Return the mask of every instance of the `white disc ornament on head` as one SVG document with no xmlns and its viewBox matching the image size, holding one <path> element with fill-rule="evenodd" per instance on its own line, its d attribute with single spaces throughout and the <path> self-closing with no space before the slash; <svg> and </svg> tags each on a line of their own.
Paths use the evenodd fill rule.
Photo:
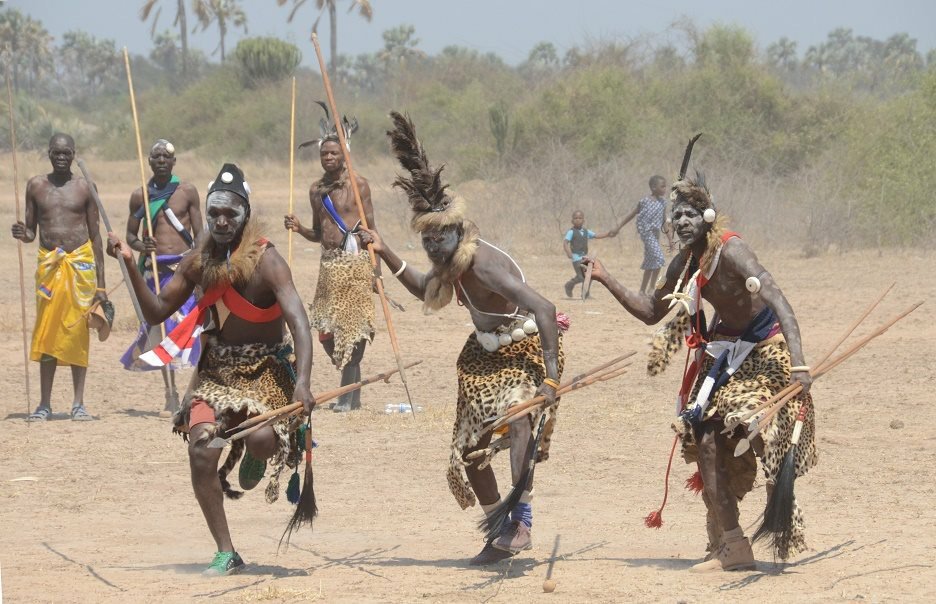
<svg viewBox="0 0 936 604">
<path fill-rule="evenodd" d="M 498 336 L 499 345 L 502 347 L 506 347 L 513 343 L 513 339 L 510 334 L 504 333 Z"/>
<path fill-rule="evenodd" d="M 166 143 L 165 146 L 165 150 L 170 154 L 174 154 L 175 150 L 174 145 L 171 143 Z"/>
<path fill-rule="evenodd" d="M 518 342 L 522 340 L 526 337 L 526 334 L 522 328 L 518 327 L 513 330 L 510 335 L 514 342 Z"/>
<path fill-rule="evenodd" d="M 705 222 L 709 223 L 713 223 L 716 218 L 716 211 L 712 208 L 707 208 L 703 213 L 703 218 Z"/>
<path fill-rule="evenodd" d="M 229 172 L 225 172 L 221 174 L 221 181 L 226 184 L 230 184 L 233 180 L 233 175 Z"/>
<path fill-rule="evenodd" d="M 499 347 L 499 342 L 498 338 L 495 334 L 487 332 L 479 332 L 476 333 L 477 340 L 484 349 L 489 352 L 495 352 Z"/>
<path fill-rule="evenodd" d="M 523 323 L 522 328 L 525 334 L 530 335 L 534 334 L 538 332 L 538 327 L 534 319 L 528 319 Z"/>
<path fill-rule="evenodd" d="M 761 283 L 759 279 L 755 276 L 751 276 L 746 279 L 745 284 L 747 290 L 751 293 L 758 293 L 761 288 Z"/>
</svg>

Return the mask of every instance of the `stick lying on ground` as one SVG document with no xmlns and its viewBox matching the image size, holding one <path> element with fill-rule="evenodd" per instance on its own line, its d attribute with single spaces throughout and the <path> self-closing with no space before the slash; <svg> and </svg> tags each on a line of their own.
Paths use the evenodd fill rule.
<svg viewBox="0 0 936 604">
<path fill-rule="evenodd" d="M 226 431 L 227 438 L 217 437 L 209 443 L 208 448 L 220 448 L 232 441 L 242 438 L 247 435 L 240 436 L 243 432 L 260 424 L 266 425 L 282 418 L 295 412 L 301 412 L 303 406 L 301 402 L 295 402 L 278 409 L 268 411 L 248 419 Z M 397 368 L 368 377 L 358 382 L 324 392 L 314 396 L 317 405 L 362 387 L 380 381 L 387 382 L 391 376 L 398 372 L 400 368 Z M 404 368 L 410 368 L 421 363 L 421 359 L 407 364 Z"/>
</svg>

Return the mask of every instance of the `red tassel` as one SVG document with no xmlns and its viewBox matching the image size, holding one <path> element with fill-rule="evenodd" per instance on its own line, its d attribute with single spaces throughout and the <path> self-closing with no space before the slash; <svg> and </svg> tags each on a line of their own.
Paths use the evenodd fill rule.
<svg viewBox="0 0 936 604">
<path fill-rule="evenodd" d="M 648 514 L 644 520 L 644 523 L 647 528 L 655 528 L 659 529 L 662 525 L 662 507 L 661 510 L 655 511 Z"/>
<path fill-rule="evenodd" d="M 704 487 L 704 483 L 701 474 L 702 473 L 698 470 L 691 476 L 686 480 L 685 485 L 686 489 L 696 494 L 701 493 Z"/>
<path fill-rule="evenodd" d="M 677 434 L 674 438 L 668 463 L 664 483 L 664 497 L 663 502 L 658 510 L 645 517 L 644 524 L 649 528 L 660 528 L 662 525 L 662 512 L 666 504 L 668 497 L 668 481 L 672 462 L 677 442 L 679 438 Z"/>
</svg>

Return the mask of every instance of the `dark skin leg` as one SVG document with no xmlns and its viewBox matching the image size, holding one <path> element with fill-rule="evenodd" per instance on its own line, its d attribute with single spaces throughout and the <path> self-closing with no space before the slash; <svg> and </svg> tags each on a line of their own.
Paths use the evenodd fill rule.
<svg viewBox="0 0 936 604">
<path fill-rule="evenodd" d="M 494 472 L 490 465 L 479 471 L 477 462 L 466 466 L 466 472 L 469 482 L 479 501 L 483 505 L 489 505 L 497 502 L 500 497 Z M 487 433 L 481 439 L 475 447 L 464 452 L 466 456 L 470 453 L 475 451 L 484 449 L 488 447 L 491 441 L 492 433 Z"/>
<path fill-rule="evenodd" d="M 702 426 L 701 436 L 698 440 L 699 458 L 699 466 L 704 483 L 705 493 L 714 510 L 716 519 L 722 531 L 729 531 L 738 528 L 738 515 L 737 500 L 728 487 L 730 478 L 727 470 L 720 460 L 733 453 L 724 435 L 719 434 L 724 426 L 719 422 L 704 422 Z"/>
<path fill-rule="evenodd" d="M 51 357 L 44 357 L 40 363 L 40 406 L 43 407 L 51 408 L 51 393 L 54 381 L 54 377 L 57 366 L 57 360 Z"/>
<path fill-rule="evenodd" d="M 161 371 L 164 382 L 164 385 L 168 392 L 167 395 L 164 410 L 169 411 L 175 411 L 175 409 L 177 394 L 173 372 L 169 371 L 166 367 L 162 367 Z"/>
<path fill-rule="evenodd" d="M 344 386 L 359 381 L 361 376 L 360 369 L 360 363 L 363 357 L 367 342 L 366 340 L 360 340 L 356 345 L 348 362 L 342 370 L 342 377 L 340 386 Z M 338 397 L 337 405 L 346 406 L 353 408 L 360 408 L 360 390 L 358 390 Z M 329 357 L 333 359 L 334 349 L 334 338 L 322 341 L 323 347 Z"/>
<path fill-rule="evenodd" d="M 512 483 L 517 484 L 529 463 L 528 450 L 532 443 L 532 430 L 530 420 L 521 420 L 511 424 L 509 429 L 511 472 Z M 495 475 L 490 465 L 482 470 L 478 469 L 476 463 L 466 467 L 466 473 L 469 481 L 480 503 L 484 505 L 489 505 L 496 502 L 500 497 Z M 491 439 L 491 433 L 487 433 L 479 442 L 477 446 L 465 452 L 466 457 L 471 452 L 483 449 L 489 446 Z M 533 488 L 530 482 L 527 489 Z"/>
<path fill-rule="evenodd" d="M 83 404 L 83 397 L 87 372 L 87 367 L 71 366 L 74 395 L 72 407 Z"/>
<path fill-rule="evenodd" d="M 40 405 L 51 409 L 51 396 L 57 365 L 56 359 L 51 358 L 44 358 L 40 364 Z M 87 371 L 87 367 L 73 366 L 71 368 L 74 394 L 72 406 L 74 407 L 83 403 L 83 395 Z"/>
<path fill-rule="evenodd" d="M 208 439 L 206 433 L 213 425 L 209 423 L 203 423 L 190 428 L 189 453 L 191 477 L 194 492 L 218 551 L 235 551 L 233 546 L 223 505 L 224 497 L 218 474 L 218 463 L 223 449 L 212 449 L 204 446 L 204 441 Z M 272 427 L 267 427 L 252 434 L 246 439 L 247 450 L 257 459 L 267 459 L 273 455 L 276 449 L 276 438 Z"/>
</svg>

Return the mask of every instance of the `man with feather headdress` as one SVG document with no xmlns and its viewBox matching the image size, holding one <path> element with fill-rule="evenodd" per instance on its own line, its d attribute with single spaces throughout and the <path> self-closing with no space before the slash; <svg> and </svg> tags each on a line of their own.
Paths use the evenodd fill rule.
<svg viewBox="0 0 936 604">
<path fill-rule="evenodd" d="M 372 297 L 374 271 L 367 254 L 360 244 L 358 233 L 359 216 L 338 136 L 325 103 L 319 102 L 326 114 L 320 121 L 321 138 L 299 144 L 300 148 L 311 145 L 317 146 L 324 175 L 310 186 L 309 197 L 313 215 L 312 228 L 305 227 L 293 213 L 284 216 L 284 226 L 313 242 L 320 242 L 322 247 L 319 275 L 314 301 L 310 307 L 310 326 L 319 331 L 319 340 L 336 367 L 342 372 L 341 386 L 359 382 L 361 375 L 360 365 L 367 342 L 372 342 L 375 330 L 375 309 Z M 370 226 L 375 224 L 368 180 L 355 173 L 365 215 Z M 360 389 L 341 396 L 332 409 L 338 413 L 360 408 Z M 349 146 L 351 136 L 358 128 L 358 120 L 345 117 L 342 122 L 345 138 Z"/>
<path fill-rule="evenodd" d="M 555 426 L 556 392 L 563 365 L 559 327 L 568 327 L 567 318 L 557 314 L 553 304 L 527 285 L 521 268 L 509 255 L 481 238 L 477 226 L 466 217 L 466 202 L 449 194 L 441 180 L 442 167 L 432 170 L 410 119 L 393 112 L 394 129 L 388 133 L 395 154 L 410 176 L 397 178 L 394 185 L 406 193 L 413 212 L 411 227 L 419 233 L 432 267 L 423 274 L 399 258 L 372 229 L 362 229 L 361 240 L 385 261 L 388 270 L 431 312 L 449 304 L 454 296 L 468 309 L 476 330 L 470 334 L 457 360 L 458 396 L 448 476 L 448 486 L 463 510 L 479 502 L 491 524 L 487 544 L 471 562 L 472 566 L 493 563 L 532 547 L 532 464 L 548 457 L 550 437 Z M 482 434 L 484 425 L 513 405 L 539 394 L 546 397 L 547 405 L 539 415 L 510 424 L 509 433 L 493 442 L 491 433 Z M 510 495 L 502 501 L 490 462 L 496 452 L 509 446 L 513 488 Z M 535 440 L 532 425 L 538 426 Z"/>
<path fill-rule="evenodd" d="M 790 305 L 773 278 L 738 234 L 727 230 L 728 217 L 717 211 L 702 173 L 687 178 L 686 173 L 696 135 L 688 145 L 677 181 L 671 186 L 672 224 L 683 248 L 672 260 L 665 276 L 651 295 L 630 291 L 609 275 L 599 260 L 586 259 L 582 262 L 593 265 L 592 278 L 605 285 L 627 311 L 649 325 L 661 321 L 675 305 L 680 311 L 659 335 L 674 344 L 661 355 L 668 358 L 684 336 L 690 349 L 686 372 L 677 401 L 681 412 L 673 426 L 682 439 L 682 454 L 687 463 L 698 463 L 699 473 L 688 481 L 686 486 L 700 488 L 707 508 L 708 556 L 691 569 L 695 572 L 752 569 L 755 565 L 752 549 L 739 524 L 738 502 L 753 488 L 757 464 L 754 450 L 748 449 L 736 457 L 736 446 L 747 434 L 738 434 L 745 424 L 726 430 L 734 421 L 793 382 L 802 383 L 804 393 L 785 404 L 753 444 L 762 459 L 769 499 L 778 494 L 775 485 L 783 458 L 790 445 L 798 412 L 807 405 L 801 443 L 795 459 L 796 475 L 805 474 L 816 462 L 813 410 L 808 392 L 811 384 L 810 368 L 805 364 L 798 323 Z M 775 554 L 783 560 L 805 548 L 802 514 L 793 502 L 790 517 L 783 519 L 783 534 L 771 534 Z M 702 306 L 703 298 L 715 308 L 715 318 L 707 326 Z M 648 516 L 647 526 L 660 527 L 660 511 Z M 662 370 L 653 358 L 648 368 L 652 375 Z M 761 526 L 754 538 L 768 536 Z"/>
<path fill-rule="evenodd" d="M 204 575 L 224 575 L 239 572 L 245 563 L 234 549 L 223 505 L 225 495 L 236 500 L 243 493 L 232 489 L 226 477 L 247 449 L 241 468 L 241 486 L 247 490 L 258 485 L 268 458 L 275 468 L 265 493 L 270 504 L 279 497 L 279 477 L 284 467 L 297 465 L 296 419 L 265 427 L 234 443 L 226 460 L 219 470 L 221 449 L 204 446 L 218 433 L 238 425 L 245 418 L 301 400 L 306 413 L 310 413 L 315 403 L 310 390 L 312 355 L 310 327 L 287 264 L 250 219 L 249 187 L 237 165 L 226 163 L 209 187 L 206 202 L 207 235 L 200 238 L 193 253 L 187 254 L 158 296 L 151 291 L 132 258 L 131 248 L 109 232 L 110 249 L 124 262 L 147 323 L 158 324 L 178 310 L 199 285 L 204 293 L 195 309 L 154 349 L 140 356 L 141 360 L 159 368 L 179 356 L 188 359 L 195 341 L 201 339 L 202 349 L 195 381 L 175 417 L 175 431 L 187 434 L 192 486 L 218 551 Z M 292 347 L 286 338 L 286 325 L 293 337 Z M 243 471 L 250 466 L 260 467 L 257 473 Z"/>
</svg>

